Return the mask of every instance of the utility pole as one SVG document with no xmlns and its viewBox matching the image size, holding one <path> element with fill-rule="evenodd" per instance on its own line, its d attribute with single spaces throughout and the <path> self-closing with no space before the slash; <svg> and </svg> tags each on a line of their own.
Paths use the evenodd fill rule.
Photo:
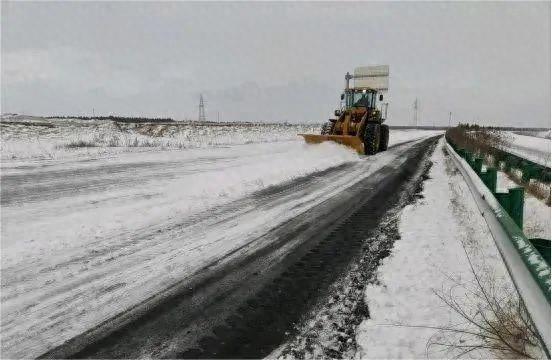
<svg viewBox="0 0 552 360">
<path fill-rule="evenodd" d="M 452 113 L 453 112 L 449 112 L 449 121 L 448 125 L 449 129 L 451 127 Z"/>
<path fill-rule="evenodd" d="M 95 118 L 95 109 L 93 108 L 92 110 L 93 114 L 93 118 Z"/>
<path fill-rule="evenodd" d="M 417 97 L 413 105 L 414 111 L 414 119 L 415 127 L 418 127 L 418 109 L 419 105 Z"/>
<path fill-rule="evenodd" d="M 205 110 L 204 100 L 202 94 L 200 94 L 199 110 L 198 119 L 199 122 L 204 122 L 206 121 Z"/>
</svg>

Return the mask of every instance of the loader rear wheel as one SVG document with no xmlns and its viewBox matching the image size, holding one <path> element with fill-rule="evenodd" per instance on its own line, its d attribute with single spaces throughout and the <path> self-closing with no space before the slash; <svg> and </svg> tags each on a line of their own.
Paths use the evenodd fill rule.
<svg viewBox="0 0 552 360">
<path fill-rule="evenodd" d="M 380 145 L 381 132 L 380 129 L 380 124 L 376 123 L 368 123 L 366 126 L 364 136 L 364 149 L 365 155 L 372 155 L 377 153 L 379 149 Z"/>
<path fill-rule="evenodd" d="M 383 123 L 380 127 L 381 136 L 380 138 L 379 151 L 386 151 L 388 147 L 389 137 L 389 126 L 387 125 L 383 125 Z"/>
</svg>

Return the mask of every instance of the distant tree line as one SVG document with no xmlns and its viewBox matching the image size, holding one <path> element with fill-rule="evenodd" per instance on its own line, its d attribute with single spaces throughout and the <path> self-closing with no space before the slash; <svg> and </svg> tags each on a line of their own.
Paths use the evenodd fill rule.
<svg viewBox="0 0 552 360">
<path fill-rule="evenodd" d="M 456 127 L 468 130 L 472 130 L 477 131 L 483 129 L 493 130 L 510 131 L 542 131 L 551 130 L 548 128 L 522 127 L 496 126 L 483 126 L 476 124 L 464 123 L 460 123 L 455 126 L 451 126 L 451 128 Z M 447 126 L 417 126 L 407 125 L 403 126 L 399 125 L 390 125 L 390 128 L 395 129 L 409 129 L 432 130 L 446 130 L 450 128 Z"/>
<path fill-rule="evenodd" d="M 52 119 L 68 119 L 91 120 L 109 120 L 118 122 L 133 123 L 155 123 L 174 122 L 175 120 L 171 118 L 162 118 L 158 117 L 154 118 L 142 117 L 138 117 L 116 116 L 111 115 L 109 116 L 96 116 L 92 117 L 88 116 L 50 116 L 45 118 Z"/>
<path fill-rule="evenodd" d="M 522 127 L 500 126 L 481 126 L 477 124 L 462 123 L 458 123 L 458 127 L 470 130 L 476 130 L 487 129 L 491 130 L 514 131 L 545 131 L 550 129 L 548 128 L 526 127 Z"/>
</svg>

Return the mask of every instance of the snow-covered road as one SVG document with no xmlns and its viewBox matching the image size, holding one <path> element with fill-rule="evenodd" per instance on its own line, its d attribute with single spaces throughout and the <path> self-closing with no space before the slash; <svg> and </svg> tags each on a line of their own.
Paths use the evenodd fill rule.
<svg viewBox="0 0 552 360">
<path fill-rule="evenodd" d="M 247 245 L 248 240 L 316 204 L 367 174 L 366 168 L 352 165 L 347 174 L 305 189 L 300 189 L 268 204 L 249 204 L 238 209 L 231 206 L 232 202 L 258 191 L 308 174 L 344 164 L 367 162 L 347 148 L 331 143 L 309 146 L 299 141 L 279 141 L 268 143 L 234 145 L 176 151 L 128 152 L 107 157 L 30 162 L 2 162 L 2 352 L 5 357 L 35 357 L 160 292 L 226 254 Z M 396 131 L 391 135 L 391 144 L 434 135 L 430 132 Z M 381 166 L 393 160 L 393 150 L 371 159 Z"/>
</svg>

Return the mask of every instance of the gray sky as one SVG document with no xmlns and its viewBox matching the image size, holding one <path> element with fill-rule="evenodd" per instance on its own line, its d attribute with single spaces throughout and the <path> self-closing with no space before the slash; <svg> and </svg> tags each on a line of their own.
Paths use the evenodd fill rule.
<svg viewBox="0 0 552 360">
<path fill-rule="evenodd" d="M 214 121 L 218 110 L 223 120 L 317 122 L 327 119 L 338 105 L 345 72 L 362 65 L 390 64 L 389 124 L 411 124 L 413 120 L 412 104 L 417 96 L 421 104 L 419 116 L 422 124 L 448 124 L 448 112 L 453 111 L 453 119 L 493 125 L 550 126 L 550 2 L 464 3 L 400 2 L 298 3 L 235 2 L 225 3 L 52 2 L 48 3 L 2 2 L 1 24 L 2 36 L 2 111 L 40 115 L 65 114 L 102 114 L 169 116 L 179 119 L 196 118 L 199 93 L 203 93 L 207 103 L 207 117 Z"/>
</svg>

